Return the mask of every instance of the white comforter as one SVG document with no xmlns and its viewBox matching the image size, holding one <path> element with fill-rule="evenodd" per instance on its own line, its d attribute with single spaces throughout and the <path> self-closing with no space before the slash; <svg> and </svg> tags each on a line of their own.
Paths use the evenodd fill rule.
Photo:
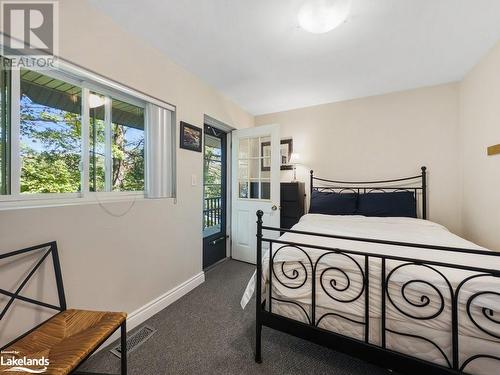
<svg viewBox="0 0 500 375">
<path fill-rule="evenodd" d="M 306 247 L 301 250 L 288 247 L 278 250 L 283 245 L 275 244 L 272 249 L 273 261 L 272 294 L 273 298 L 273 311 L 306 322 L 311 318 L 310 313 L 313 265 L 318 263 L 316 271 L 316 323 L 323 314 L 333 312 L 357 321 L 364 321 L 365 305 L 362 276 L 365 271 L 365 256 L 333 254 L 325 255 L 325 251 Z M 388 295 L 406 315 L 401 313 L 388 300 L 386 310 L 387 328 L 412 334 L 422 334 L 422 330 L 428 330 L 424 336 L 439 342 L 444 348 L 446 354 L 451 358 L 451 294 L 447 279 L 454 290 L 465 277 L 476 274 L 464 270 L 442 267 L 403 266 L 391 275 L 388 287 Z M 294 226 L 295 230 L 318 232 L 337 235 L 481 250 L 484 249 L 449 232 L 445 227 L 429 221 L 407 218 L 377 218 L 358 216 L 336 216 L 307 214 Z M 305 244 L 378 254 L 382 254 L 500 270 L 500 257 L 473 254 L 455 253 L 426 249 L 378 244 L 287 233 L 281 239 Z M 500 280 L 492 277 L 484 277 L 471 280 L 462 287 L 459 297 L 459 334 L 469 340 L 479 340 L 480 344 L 474 343 L 474 348 L 467 350 L 464 345 L 460 345 L 462 359 L 478 353 L 477 346 L 481 347 L 480 352 L 499 356 L 500 346 L 492 337 L 479 330 L 467 316 L 465 309 L 468 298 L 477 291 L 500 290 Z M 370 342 L 380 344 L 381 292 L 381 259 L 372 256 L 369 260 L 370 291 L 369 295 L 370 331 Z M 500 334 L 500 326 L 480 315 L 483 307 L 498 312 L 500 300 L 496 294 L 485 294 L 472 300 L 471 309 L 484 328 Z M 331 315 L 321 321 L 320 327 L 345 333 L 348 322 Z M 263 254 L 262 299 L 266 298 L 269 291 L 269 251 Z M 428 348 L 421 348 L 419 357 L 446 365 L 446 361 L 441 354 L 429 354 Z M 255 273 L 248 284 L 241 301 L 243 309 L 253 295 L 255 287 Z M 409 344 L 388 340 L 388 347 L 408 353 Z M 386 275 L 403 263 L 395 260 L 386 260 Z M 353 323 L 351 336 L 362 339 L 363 331 Z M 427 320 L 413 319 L 407 316 L 422 317 L 434 315 L 444 305 L 443 311 L 434 318 Z M 419 279 L 426 282 L 411 282 L 404 288 L 404 295 L 411 303 L 404 301 L 402 287 L 406 282 Z M 292 301 L 301 305 L 304 311 L 293 305 L 278 301 Z M 478 371 L 478 365 L 472 363 L 468 370 Z M 500 365 L 492 361 L 486 367 Z M 405 345 L 407 350 L 402 350 L 396 345 Z M 353 302 L 340 303 L 334 299 Z"/>
</svg>

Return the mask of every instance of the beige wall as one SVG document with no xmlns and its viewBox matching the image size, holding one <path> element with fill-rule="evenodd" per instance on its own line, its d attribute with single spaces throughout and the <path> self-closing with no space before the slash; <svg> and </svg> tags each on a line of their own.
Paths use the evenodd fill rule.
<svg viewBox="0 0 500 375">
<path fill-rule="evenodd" d="M 500 143 L 500 41 L 491 52 L 486 56 L 467 74 L 460 87 L 460 128 L 463 171 L 463 219 L 465 236 L 478 244 L 500 251 L 500 155 L 487 156 L 487 147 L 496 144 Z"/>
<path fill-rule="evenodd" d="M 141 200 L 134 203 L 129 202 L 104 204 L 109 211 L 120 214 L 131 208 L 127 214 L 117 217 L 110 215 L 97 204 L 77 206 L 0 211 L 0 253 L 51 240 L 59 242 L 68 303 L 70 307 L 132 311 L 136 309 L 200 272 L 202 268 L 201 212 L 202 208 L 202 154 L 183 150 L 177 150 L 177 165 L 178 197 L 177 204 L 172 200 Z M 60 27 L 61 57 L 177 106 L 177 121 L 183 120 L 202 127 L 204 113 L 236 128 L 253 126 L 253 117 L 189 73 L 173 63 L 160 53 L 121 29 L 107 17 L 93 10 L 86 1 L 60 1 Z M 19 308 L 16 315 L 9 318 L 9 327 L 0 326 L 0 344 L 14 334 L 13 327 L 20 322 L 32 324 L 32 318 L 21 314 Z M 198 186 L 191 187 L 191 174 L 198 176 Z M 11 273 L 0 267 L 2 278 Z M 7 278 L 9 284 L 13 284 L 17 277 Z"/>
<path fill-rule="evenodd" d="M 302 180 L 308 182 L 308 168 L 314 169 L 317 176 L 342 179 L 375 179 L 383 177 L 396 177 L 416 174 L 420 172 L 420 166 L 425 165 L 429 168 L 429 209 L 430 219 L 443 224 L 456 233 L 461 233 L 460 205 L 461 193 L 459 170 L 458 133 L 458 83 L 438 86 L 310 107 L 256 117 L 256 125 L 275 123 L 280 124 L 282 137 L 293 137 L 295 150 L 300 153 L 304 166 L 299 168 L 298 172 Z M 289 179 L 291 174 L 287 173 L 283 179 Z"/>
</svg>

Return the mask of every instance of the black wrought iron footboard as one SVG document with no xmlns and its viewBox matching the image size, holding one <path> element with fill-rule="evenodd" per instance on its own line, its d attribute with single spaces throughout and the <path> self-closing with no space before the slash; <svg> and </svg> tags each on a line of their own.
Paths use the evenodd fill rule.
<svg viewBox="0 0 500 375">
<path fill-rule="evenodd" d="M 261 336 L 262 326 L 274 328 L 405 374 L 452 374 L 467 373 L 480 361 L 489 361 L 488 366 L 497 366 L 500 374 L 500 269 L 494 269 L 430 260 L 328 247 L 263 237 L 263 231 L 283 232 L 396 246 L 412 247 L 454 255 L 466 253 L 500 261 L 500 253 L 485 251 L 360 238 L 355 238 L 268 227 L 263 225 L 262 211 L 257 211 L 256 343 L 255 360 L 261 363 Z M 389 335 L 403 336 L 422 341 L 432 346 L 440 360 L 430 362 L 400 351 L 388 339 Z M 362 337 L 354 338 L 323 328 L 322 321 L 331 318 L 348 320 L 351 324 L 361 326 Z M 279 283 L 281 288 L 297 289 L 311 287 L 308 303 L 299 303 L 293 299 L 273 296 L 273 283 Z M 332 304 L 355 304 L 362 307 L 364 313 L 355 316 L 341 313 L 346 309 L 328 310 L 318 304 L 318 297 L 330 299 Z M 273 313 L 273 302 L 294 304 L 304 317 L 303 321 Z M 279 253 L 291 251 L 302 255 L 294 261 L 295 268 L 285 268 L 286 261 L 279 261 Z M 461 353 L 469 337 L 487 342 L 488 348 L 479 346 L 483 351 L 469 348 Z M 425 336 L 426 328 L 440 325 L 446 325 L 439 340 Z M 413 329 L 397 326 L 388 318 L 388 314 L 399 321 L 408 322 L 408 327 L 418 327 Z M 262 251 L 263 243 L 268 243 L 270 249 L 263 260 Z M 375 315 L 377 327 L 370 327 L 371 314 Z M 376 328 L 377 338 L 370 338 L 370 328 Z M 338 257 L 339 261 L 326 263 L 327 257 Z M 268 282 L 264 296 L 262 281 L 264 276 Z M 263 276 L 263 264 L 264 260 L 268 268 Z M 380 302 L 373 307 L 374 297 Z M 311 255 L 311 249 L 315 252 L 316 256 Z"/>
</svg>

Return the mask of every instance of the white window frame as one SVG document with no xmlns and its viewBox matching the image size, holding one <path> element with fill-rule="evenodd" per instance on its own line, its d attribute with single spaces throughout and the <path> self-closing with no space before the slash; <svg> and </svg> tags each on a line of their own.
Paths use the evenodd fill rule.
<svg viewBox="0 0 500 375">
<path fill-rule="evenodd" d="M 20 145 L 20 69 L 12 69 L 11 74 L 11 160 L 10 165 L 11 181 L 11 190 L 9 195 L 0 195 L 0 210 L 20 208 L 45 207 L 81 204 L 99 204 L 103 202 L 145 199 L 146 191 L 112 191 L 110 176 L 112 172 L 112 156 L 109 147 L 106 147 L 106 191 L 100 192 L 89 192 L 89 136 L 89 128 L 90 124 L 88 98 L 91 91 L 105 96 L 106 116 L 106 136 L 110 142 L 111 132 L 111 99 L 117 99 L 135 105 L 144 109 L 144 133 L 146 137 L 147 130 L 146 105 L 150 103 L 158 105 L 171 111 L 175 114 L 176 108 L 172 105 L 153 98 L 88 71 L 63 61 L 58 61 L 59 66 L 57 70 L 40 70 L 39 72 L 52 78 L 61 80 L 79 87 L 82 91 L 82 104 L 81 119 L 82 123 L 80 172 L 81 180 L 81 191 L 70 193 L 20 193 L 21 166 Z M 147 185 L 145 172 L 144 181 L 145 188 Z"/>
</svg>

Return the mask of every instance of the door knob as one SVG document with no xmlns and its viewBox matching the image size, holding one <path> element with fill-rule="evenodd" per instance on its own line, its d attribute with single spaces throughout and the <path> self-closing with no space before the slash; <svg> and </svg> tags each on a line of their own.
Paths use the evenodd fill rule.
<svg viewBox="0 0 500 375">
<path fill-rule="evenodd" d="M 279 208 L 275 205 L 274 205 L 270 208 L 274 211 L 275 211 Z"/>
</svg>

